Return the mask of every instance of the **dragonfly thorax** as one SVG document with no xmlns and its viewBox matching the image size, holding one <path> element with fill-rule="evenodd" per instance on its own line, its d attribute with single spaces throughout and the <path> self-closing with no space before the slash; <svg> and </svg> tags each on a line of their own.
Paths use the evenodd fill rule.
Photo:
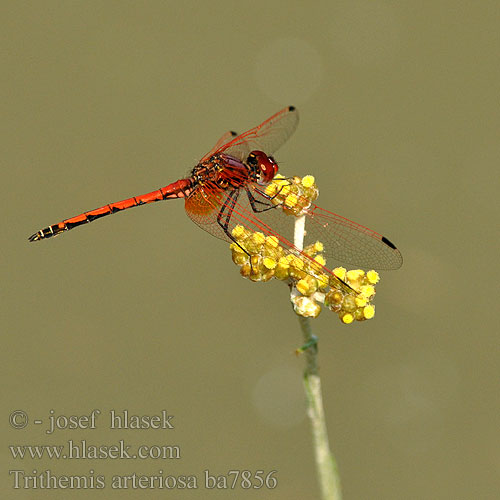
<svg viewBox="0 0 500 500">
<path fill-rule="evenodd" d="M 206 189 L 213 188 L 225 190 L 232 188 L 240 188 L 253 178 L 252 169 L 243 162 L 234 157 L 224 154 L 215 154 L 194 167 L 192 171 L 192 178 L 195 184 L 199 186 L 205 186 Z"/>
<path fill-rule="evenodd" d="M 252 172 L 259 184 L 266 184 L 270 182 L 278 172 L 278 166 L 273 157 L 266 154 L 262 151 L 256 151 L 258 150 L 250 152 L 247 159 L 247 164 L 252 170 Z"/>
<path fill-rule="evenodd" d="M 214 155 L 208 159 L 198 164 L 193 168 L 192 172 L 192 176 L 196 182 L 201 183 L 216 180 L 220 172 L 224 166 L 224 162 L 223 158 L 218 155 Z"/>
</svg>

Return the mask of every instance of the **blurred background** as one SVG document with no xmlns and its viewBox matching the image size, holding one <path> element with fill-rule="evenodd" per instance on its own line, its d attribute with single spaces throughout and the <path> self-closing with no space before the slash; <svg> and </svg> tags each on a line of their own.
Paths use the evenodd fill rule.
<svg viewBox="0 0 500 500">
<path fill-rule="evenodd" d="M 326 309 L 314 322 L 330 440 L 339 464 L 345 499 L 497 499 L 500 486 L 500 361 L 494 285 L 498 278 L 498 218 L 500 5 L 495 1 L 346 1 L 323 2 L 59 1 L 3 1 L 0 7 L 2 70 L 2 183 L 3 215 L 2 273 L 2 498 L 99 498 L 102 491 L 14 489 L 9 470 L 50 471 L 56 475 L 105 475 L 107 498 L 235 498 L 314 499 L 319 495 L 301 377 L 305 360 L 292 354 L 303 340 L 283 283 L 254 284 L 241 278 L 226 244 L 199 229 L 185 214 L 182 200 L 158 203 L 99 221 L 52 240 L 29 244 L 26 238 L 36 230 L 87 210 L 164 186 L 186 175 L 226 129 L 246 131 L 289 103 L 298 107 L 301 119 L 297 132 L 275 156 L 284 175 L 313 174 L 320 185 L 319 205 L 383 233 L 399 247 L 405 259 L 400 271 L 382 273 L 375 301 L 377 312 L 374 320 L 347 326 Z M 178 444 L 181 460 L 13 460 L 6 444 L 63 444 L 69 439 L 96 444 Z M 278 486 L 273 490 L 207 490 L 202 487 L 204 469 L 220 476 L 234 469 L 277 471 Z M 112 490 L 111 475 L 158 474 L 198 476 L 198 490 Z M 109 410 L 152 416 L 164 409 L 174 416 L 175 430 L 109 430 Z M 103 412 L 96 430 L 60 430 L 49 436 L 32 420 L 54 414 L 87 415 L 95 408 Z M 29 413 L 28 428 L 14 431 L 8 424 L 8 415 L 18 408 Z"/>
</svg>

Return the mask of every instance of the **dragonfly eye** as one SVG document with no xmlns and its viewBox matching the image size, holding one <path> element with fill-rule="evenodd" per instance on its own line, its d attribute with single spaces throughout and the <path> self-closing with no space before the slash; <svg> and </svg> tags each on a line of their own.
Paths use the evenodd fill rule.
<svg viewBox="0 0 500 500">
<path fill-rule="evenodd" d="M 275 161 L 272 157 L 268 156 L 262 151 L 252 151 L 249 155 L 247 159 L 247 164 L 254 169 L 254 172 L 257 178 L 257 182 L 260 184 L 265 184 L 271 181 L 274 177 L 278 170 L 278 167 Z"/>
</svg>

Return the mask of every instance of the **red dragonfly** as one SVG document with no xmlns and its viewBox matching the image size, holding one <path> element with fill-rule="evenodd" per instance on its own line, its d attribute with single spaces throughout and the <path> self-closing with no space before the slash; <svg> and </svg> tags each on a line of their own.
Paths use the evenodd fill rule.
<svg viewBox="0 0 500 500">
<path fill-rule="evenodd" d="M 295 107 L 288 106 L 259 125 L 240 135 L 227 131 L 193 169 L 189 177 L 175 181 L 167 186 L 143 195 L 136 196 L 86 212 L 40 230 L 30 237 L 29 242 L 46 239 L 97 219 L 133 207 L 163 200 L 184 198 L 186 212 L 193 221 L 205 230 L 217 237 L 227 241 L 235 241 L 230 232 L 238 223 L 253 231 L 276 236 L 283 247 L 296 255 L 301 252 L 285 237 L 286 225 L 293 217 L 284 215 L 265 193 L 265 188 L 278 172 L 278 166 L 271 154 L 284 144 L 298 126 L 298 113 Z M 344 263 L 367 269 L 398 269 L 402 263 L 402 257 L 395 245 L 382 235 L 347 219 L 312 204 L 305 211 L 307 236 L 313 242 L 318 240 L 324 243 L 325 248 L 324 255 Z"/>
</svg>

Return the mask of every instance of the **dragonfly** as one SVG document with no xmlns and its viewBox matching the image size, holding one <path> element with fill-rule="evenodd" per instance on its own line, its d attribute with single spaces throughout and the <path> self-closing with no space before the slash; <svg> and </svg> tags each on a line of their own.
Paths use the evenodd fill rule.
<svg viewBox="0 0 500 500">
<path fill-rule="evenodd" d="M 135 207 L 159 201 L 184 198 L 186 214 L 200 227 L 214 236 L 229 242 L 236 242 L 231 232 L 237 224 L 254 231 L 259 231 L 268 236 L 275 236 L 286 251 L 296 255 L 303 254 L 287 237 L 286 233 L 294 232 L 287 227 L 292 216 L 285 215 L 266 193 L 266 188 L 278 172 L 278 164 L 272 155 L 288 140 L 297 127 L 299 116 L 295 106 L 288 106 L 272 116 L 259 125 L 239 135 L 232 131 L 226 132 L 192 170 L 190 175 L 149 193 L 132 197 L 88 211 L 41 229 L 28 238 L 32 242 L 50 238 L 103 217 Z M 303 212 L 306 218 L 306 233 L 308 238 L 324 243 L 324 255 L 343 263 L 376 270 L 398 269 L 402 264 L 402 255 L 389 239 L 374 231 L 311 203 Z"/>
</svg>

